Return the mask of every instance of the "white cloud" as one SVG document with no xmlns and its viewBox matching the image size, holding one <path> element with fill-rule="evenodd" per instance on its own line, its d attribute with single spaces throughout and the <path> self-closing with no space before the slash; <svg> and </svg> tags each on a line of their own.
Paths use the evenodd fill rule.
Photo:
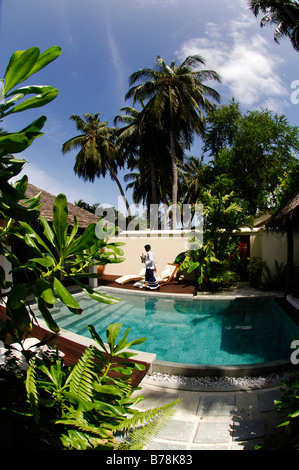
<svg viewBox="0 0 299 470">
<path fill-rule="evenodd" d="M 69 202 L 73 202 L 82 198 L 80 191 L 79 184 L 73 185 L 71 181 L 69 183 L 65 177 L 60 180 L 51 176 L 45 171 L 36 165 L 31 163 L 26 163 L 25 167 L 21 173 L 16 177 L 11 180 L 14 181 L 19 180 L 23 175 L 27 175 L 29 183 L 35 186 L 56 196 L 61 193 L 65 194 Z"/>
<path fill-rule="evenodd" d="M 116 72 L 117 79 L 118 83 L 118 92 L 122 99 L 125 93 L 126 83 L 126 79 L 124 74 L 125 66 L 122 59 L 120 50 L 114 35 L 111 21 L 110 14 L 107 10 L 103 10 L 104 17 L 105 19 L 107 38 L 111 54 L 111 60 Z"/>
<path fill-rule="evenodd" d="M 253 25 L 252 18 L 244 14 L 222 26 L 221 31 L 215 23 L 207 23 L 204 37 L 192 38 L 183 44 L 178 52 L 179 57 L 182 61 L 187 55 L 199 54 L 206 60 L 206 68 L 212 69 L 219 73 L 222 79 L 222 84 L 229 89 L 231 95 L 244 106 L 265 106 L 271 104 L 273 111 L 280 111 L 284 98 L 289 92 L 278 74 L 278 68 L 283 62 L 283 58 L 273 54 L 270 50 L 266 40 L 260 34 L 252 33 L 251 26 Z"/>
</svg>

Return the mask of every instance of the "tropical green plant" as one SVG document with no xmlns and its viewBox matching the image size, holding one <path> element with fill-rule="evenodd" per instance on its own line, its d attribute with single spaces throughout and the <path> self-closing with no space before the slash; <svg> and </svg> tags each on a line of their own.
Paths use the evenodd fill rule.
<svg viewBox="0 0 299 470">
<path fill-rule="evenodd" d="M 72 230 L 69 229 L 67 204 L 66 196 L 61 194 L 56 197 L 53 208 L 53 222 L 51 227 L 45 217 L 40 217 L 40 223 L 43 230 L 43 236 L 39 235 L 27 222 L 20 221 L 21 230 L 14 235 L 22 240 L 29 248 L 28 257 L 24 264 L 15 258 L 13 272 L 21 271 L 25 276 L 28 272 L 28 282 L 12 286 L 6 305 L 7 314 L 12 320 L 12 327 L 16 326 L 22 330 L 31 330 L 30 308 L 25 305 L 28 295 L 33 294 L 37 302 L 38 307 L 50 329 L 56 332 L 60 330 L 49 312 L 59 299 L 74 313 L 78 314 L 82 312 L 78 302 L 70 293 L 64 285 L 61 279 L 69 279 L 72 284 L 76 284 L 88 295 L 95 300 L 108 303 L 114 303 L 118 300 L 105 296 L 91 289 L 84 284 L 81 279 L 97 277 L 97 273 L 93 274 L 85 271 L 90 266 L 117 262 L 123 262 L 123 251 L 118 247 L 124 243 L 117 242 L 109 245 L 108 239 L 115 233 L 115 227 L 110 229 L 103 227 L 102 221 L 90 224 L 84 231 L 82 235 L 78 235 L 78 221 L 75 216 Z M 17 306 L 19 313 L 16 321 L 13 313 Z"/>
<path fill-rule="evenodd" d="M 272 272 L 267 264 L 265 264 L 264 269 L 262 285 L 262 289 L 267 290 L 284 290 L 286 282 L 286 265 L 283 263 L 279 263 L 275 258 L 274 262 L 274 266 L 275 270 Z"/>
<path fill-rule="evenodd" d="M 232 285 L 239 279 L 234 265 L 238 259 L 238 248 L 239 242 L 238 237 L 233 236 L 233 232 L 238 230 L 244 221 L 244 214 L 241 207 L 233 201 L 233 193 L 225 195 L 218 194 L 214 195 L 209 189 L 202 192 L 204 224 L 202 234 L 195 233 L 194 237 L 190 240 L 192 244 L 192 249 L 184 253 L 180 254 L 177 260 L 181 263 L 180 270 L 187 270 L 187 273 L 195 272 L 198 284 L 204 289 L 214 290 L 223 287 Z"/>
<path fill-rule="evenodd" d="M 274 40 L 279 43 L 280 39 L 287 36 L 290 40 L 295 50 L 299 51 L 299 6 L 297 0 L 249 0 L 249 5 L 255 16 L 258 16 L 259 12 L 266 13 L 266 14 L 262 19 L 260 24 L 262 26 L 275 24 Z"/>
<path fill-rule="evenodd" d="M 15 89 L 15 86 L 26 80 L 32 75 L 37 72 L 56 59 L 61 54 L 61 50 L 59 46 L 54 46 L 41 53 L 38 47 L 33 47 L 24 51 L 16 51 L 11 57 L 2 80 L 2 85 L 0 97 L 1 108 L 0 109 L 0 120 L 11 114 L 24 111 L 33 108 L 41 107 L 55 99 L 58 94 L 58 90 L 50 86 L 31 85 Z M 13 144 L 13 152 L 16 152 L 17 144 L 24 145 L 26 149 L 28 144 L 21 132 L 17 134 L 9 134 L 0 141 L 7 146 L 11 141 Z M 22 100 L 19 104 L 15 103 Z"/>
<path fill-rule="evenodd" d="M 13 393 L 5 397 L 2 392 L 0 414 L 2 426 L 0 446 L 5 438 L 5 444 L 24 450 L 35 449 L 102 450 L 131 450 L 142 449 L 166 424 L 179 400 L 167 405 L 143 412 L 137 411 L 137 405 L 144 397 L 132 393 L 138 389 L 131 386 L 132 371 L 144 368 L 144 366 L 131 360 L 134 354 L 127 349 L 143 342 L 146 338 L 140 338 L 127 343 L 128 329 L 117 343 L 117 338 L 123 324 L 115 323 L 107 327 L 107 344 L 97 334 L 93 326 L 88 326 L 96 346 L 90 346 L 71 370 L 65 368 L 62 357 L 54 357 L 47 362 L 31 358 L 26 375 L 25 387 L 21 387 L 17 380 L 13 392 L 18 388 L 18 397 Z"/>
<path fill-rule="evenodd" d="M 249 284 L 251 287 L 260 288 L 262 284 L 262 281 L 263 271 L 267 265 L 265 261 L 260 257 L 250 257 L 248 263 L 247 268 L 249 275 Z"/>
<path fill-rule="evenodd" d="M 10 250 L 8 244 L 10 237 L 15 236 L 20 232 L 19 223 L 29 223 L 35 221 L 39 214 L 39 195 L 24 202 L 27 183 L 26 175 L 14 185 L 10 184 L 11 178 L 18 176 L 25 164 L 24 160 L 15 158 L 11 154 L 20 153 L 31 145 L 34 139 L 42 135 L 41 130 L 45 123 L 46 117 L 42 116 L 21 130 L 14 133 L 5 132 L 0 137 L 0 188 L 1 192 L 0 201 L 0 216 L 2 220 L 0 231 L 0 254 L 15 265 L 17 258 Z M 17 51 L 11 56 L 2 81 L 0 108 L 0 120 L 11 114 L 42 106 L 53 100 L 58 95 L 58 90 L 50 86 L 42 86 L 32 85 L 16 88 L 16 86 L 57 58 L 62 51 L 58 46 L 54 46 L 41 53 L 38 48 L 34 47 L 24 51 Z M 4 295 L 3 290 L 5 288 L 5 296 L 9 305 L 9 314 L 21 332 L 28 324 L 28 313 L 24 305 L 24 299 L 25 291 L 21 285 L 14 286 L 8 281 L 4 269 L 0 265 L 0 275 L 1 299 Z"/>
<path fill-rule="evenodd" d="M 133 103 L 139 102 L 143 104 L 147 99 L 146 108 L 164 130 L 168 132 L 172 169 L 173 184 L 172 189 L 172 204 L 176 207 L 177 201 L 178 182 L 177 167 L 177 155 L 176 150 L 180 141 L 187 147 L 193 142 L 193 133 L 203 134 L 205 118 L 203 112 L 213 109 L 213 104 L 205 97 L 207 96 L 219 101 L 219 94 L 212 88 L 207 86 L 203 82 L 211 79 L 220 81 L 219 75 L 215 72 L 210 70 L 192 70 L 205 63 L 203 58 L 198 55 L 187 57 L 181 65 L 177 66 L 174 61 L 169 65 L 158 55 L 155 69 L 144 68 L 130 75 L 130 88 L 125 99 L 133 98 Z M 134 85 L 139 81 L 143 81 L 138 85 Z"/>
<path fill-rule="evenodd" d="M 282 396 L 279 400 L 275 400 L 276 409 L 278 414 L 282 415 L 282 422 L 276 426 L 276 432 L 270 435 L 263 444 L 256 447 L 259 450 L 299 450 L 299 377 L 298 373 L 294 373 L 291 375 L 285 377 L 282 381 L 281 386 Z"/>
<path fill-rule="evenodd" d="M 234 191 L 236 197 L 249 215 L 255 216 L 259 212 L 264 212 L 276 206 L 277 196 L 276 192 L 281 182 L 280 178 L 287 172 L 292 171 L 297 162 L 297 154 L 299 150 L 299 132 L 298 127 L 290 125 L 285 117 L 277 115 L 266 109 L 252 111 L 242 114 L 238 104 L 234 100 L 227 105 L 222 105 L 207 115 L 207 125 L 205 135 L 203 139 L 205 144 L 205 154 L 211 159 L 212 169 L 210 173 L 211 181 L 209 186 L 223 188 L 228 192 Z"/>
<path fill-rule="evenodd" d="M 77 115 L 72 115 L 70 119 L 74 121 L 77 128 L 81 133 L 65 142 L 62 147 L 63 154 L 75 149 L 79 149 L 74 166 L 74 173 L 84 180 L 93 182 L 96 177 L 105 176 L 108 170 L 112 179 L 116 182 L 122 197 L 126 205 L 129 217 L 131 216 L 130 207 L 120 182 L 117 177 L 117 168 L 123 166 L 123 162 L 120 158 L 120 154 L 116 152 L 114 129 L 108 127 L 107 122 L 100 122 L 99 113 L 94 114 L 88 113 L 83 115 L 83 118 Z"/>
<path fill-rule="evenodd" d="M 207 284 L 211 271 L 210 271 L 212 263 L 219 263 L 219 261 L 216 257 L 213 248 L 212 242 L 202 243 L 197 241 L 194 236 L 191 240 L 193 245 L 193 249 L 186 252 L 181 253 L 176 257 L 175 262 L 180 264 L 180 270 L 185 271 L 189 274 L 195 272 L 196 277 L 198 285 L 203 285 Z M 198 248 L 195 246 L 198 245 Z"/>
</svg>

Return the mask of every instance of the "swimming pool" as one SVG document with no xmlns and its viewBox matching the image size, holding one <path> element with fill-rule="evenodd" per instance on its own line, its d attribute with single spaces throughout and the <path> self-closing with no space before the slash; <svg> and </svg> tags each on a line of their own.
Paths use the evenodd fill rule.
<svg viewBox="0 0 299 470">
<path fill-rule="evenodd" d="M 128 340 L 146 336 L 146 342 L 133 348 L 139 351 L 157 354 L 157 360 L 188 364 L 205 365 L 230 365 L 257 364 L 285 360 L 289 360 L 291 352 L 290 345 L 294 339 L 299 339 L 299 328 L 275 301 L 269 297 L 240 298 L 215 300 L 182 298 L 168 298 L 159 296 L 126 294 L 113 295 L 122 300 L 118 303 L 111 305 L 99 303 L 81 295 L 77 298 L 84 312 L 79 316 L 73 314 L 63 305 L 52 310 L 53 317 L 60 327 L 74 333 L 91 338 L 87 326 L 92 324 L 105 342 L 107 325 L 118 322 L 123 324 L 121 334 L 126 328 L 130 329 Z"/>
</svg>

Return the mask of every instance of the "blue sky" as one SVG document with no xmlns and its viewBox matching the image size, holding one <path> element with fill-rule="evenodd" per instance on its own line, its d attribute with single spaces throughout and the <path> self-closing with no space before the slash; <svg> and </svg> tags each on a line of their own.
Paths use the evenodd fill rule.
<svg viewBox="0 0 299 470">
<path fill-rule="evenodd" d="M 58 98 L 44 108 L 29 111 L 6 119 L 1 126 L 10 131 L 18 130 L 42 114 L 48 117 L 44 130 L 45 135 L 36 141 L 23 155 L 28 162 L 25 169 L 31 183 L 54 194 L 65 193 L 70 203 L 82 199 L 89 203 L 105 203 L 118 207 L 118 188 L 109 176 L 86 184 L 73 173 L 75 153 L 62 154 L 61 147 L 65 141 L 77 134 L 75 124 L 69 119 L 72 114 L 100 113 L 101 120 L 113 125 L 113 120 L 123 106 L 133 104 L 129 101 L 125 102 L 124 97 L 129 88 L 128 79 L 131 73 L 141 68 L 154 66 L 157 55 L 162 56 L 169 64 L 173 59 L 180 63 L 190 54 L 201 54 L 206 60 L 205 68 L 214 70 L 222 76 L 222 84 L 209 82 L 221 95 L 221 103 L 225 104 L 233 97 L 240 102 L 243 111 L 265 107 L 286 116 L 291 125 L 299 125 L 299 106 L 296 102 L 298 97 L 299 79 L 299 53 L 294 51 L 289 41 L 285 39 L 278 46 L 273 39 L 274 27 L 260 28 L 259 22 L 248 9 L 248 2 L 244 0 L 83 0 L 2 0 L 0 12 L 0 72 L 2 77 L 9 58 L 14 51 L 36 46 L 42 51 L 53 45 L 59 45 L 62 49 L 61 57 L 28 80 L 28 84 L 48 84 L 59 88 Z M 196 156 L 201 157 L 201 142 L 197 139 L 191 153 Z M 132 204 L 131 193 L 127 192 L 127 197 Z M 126 171 L 119 173 L 121 182 Z"/>
</svg>

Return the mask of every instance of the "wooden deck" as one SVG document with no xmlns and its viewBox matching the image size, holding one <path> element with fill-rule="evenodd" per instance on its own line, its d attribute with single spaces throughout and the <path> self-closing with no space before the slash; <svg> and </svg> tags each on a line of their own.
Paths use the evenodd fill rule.
<svg viewBox="0 0 299 470">
<path fill-rule="evenodd" d="M 64 352 L 64 362 L 67 367 L 75 365 L 82 355 L 87 347 L 79 343 L 70 340 L 58 334 L 55 334 L 38 326 L 34 325 L 32 330 L 29 336 L 42 340 L 46 340 L 48 344 L 53 347 L 57 347 L 59 351 Z M 126 359 L 118 358 L 115 363 L 120 364 L 124 362 L 130 362 L 139 364 L 144 366 L 144 370 L 133 370 L 131 378 L 131 383 L 133 387 L 137 387 L 138 385 L 149 370 L 150 364 L 132 359 Z M 7 319 L 4 307 L 0 307 L 0 319 L 4 321 Z M 120 374 L 112 371 L 109 375 L 111 377 L 119 377 Z"/>
<path fill-rule="evenodd" d="M 182 294 L 195 295 L 196 291 L 196 288 L 192 282 L 180 280 L 176 282 L 171 282 L 171 283 L 160 286 L 159 292 L 167 294 Z M 98 285 L 101 286 L 112 287 L 125 290 L 132 291 L 138 291 L 141 289 L 134 287 L 134 281 L 121 285 L 114 281 L 120 276 L 112 275 L 104 275 L 99 278 Z M 150 294 L 158 292 L 156 291 L 151 291 L 144 289 L 141 290 L 148 293 Z"/>
</svg>

